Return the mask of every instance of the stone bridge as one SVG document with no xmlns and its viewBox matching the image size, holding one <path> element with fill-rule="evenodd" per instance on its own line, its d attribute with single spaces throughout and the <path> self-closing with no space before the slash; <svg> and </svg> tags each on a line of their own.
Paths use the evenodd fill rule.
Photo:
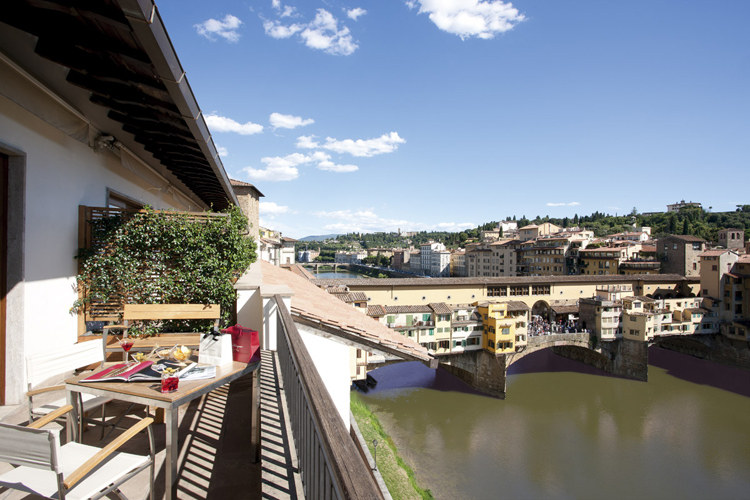
<svg viewBox="0 0 750 500">
<path fill-rule="evenodd" d="M 529 336 L 527 345 L 520 351 L 506 355 L 508 360 L 506 368 L 511 366 L 515 362 L 532 353 L 548 348 L 563 346 L 575 346 L 587 349 L 590 349 L 590 334 L 581 332 L 579 333 L 566 333 L 543 335 Z"/>
<path fill-rule="evenodd" d="M 647 381 L 648 343 L 621 339 L 608 342 L 603 342 L 596 346 L 592 345 L 589 333 L 565 333 L 530 337 L 527 346 L 517 352 L 505 354 L 493 354 L 484 350 L 478 350 L 438 356 L 440 366 L 477 389 L 490 395 L 502 398 L 506 396 L 506 379 L 508 367 L 529 354 L 551 347 L 556 354 L 588 364 L 609 373 L 627 378 Z"/>
</svg>

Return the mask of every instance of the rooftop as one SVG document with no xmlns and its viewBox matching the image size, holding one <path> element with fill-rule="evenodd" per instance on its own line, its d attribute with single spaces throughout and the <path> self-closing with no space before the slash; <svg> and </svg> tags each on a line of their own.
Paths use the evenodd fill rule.
<svg viewBox="0 0 750 500">
<path fill-rule="evenodd" d="M 428 361 L 432 358 L 423 346 L 395 332 L 386 326 L 339 300 L 325 290 L 315 285 L 327 280 L 308 280 L 287 270 L 263 261 L 260 262 L 264 286 L 288 286 L 293 295 L 291 311 L 294 320 L 321 328 L 348 341 L 361 343 L 364 348 L 369 348 L 411 360 Z M 340 283 L 330 283 L 331 285 L 342 284 L 340 280 L 334 280 Z"/>
</svg>

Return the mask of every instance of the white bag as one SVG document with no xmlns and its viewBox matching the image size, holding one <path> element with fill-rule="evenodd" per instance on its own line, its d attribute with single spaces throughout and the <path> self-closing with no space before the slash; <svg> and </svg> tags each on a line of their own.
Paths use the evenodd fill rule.
<svg viewBox="0 0 750 500">
<path fill-rule="evenodd" d="M 221 365 L 233 362 L 232 345 L 232 337 L 228 334 L 222 334 L 218 332 L 212 332 L 203 335 L 200 342 L 199 357 L 199 363 L 213 365 Z"/>
</svg>

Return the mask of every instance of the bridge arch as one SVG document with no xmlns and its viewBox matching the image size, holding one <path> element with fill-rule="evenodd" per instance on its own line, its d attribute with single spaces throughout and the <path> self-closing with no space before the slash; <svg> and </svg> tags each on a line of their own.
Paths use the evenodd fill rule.
<svg viewBox="0 0 750 500">
<path fill-rule="evenodd" d="M 550 320 L 550 315 L 551 309 L 549 303 L 544 300 L 537 300 L 533 305 L 531 309 L 532 316 L 541 316 L 545 320 Z"/>
<path fill-rule="evenodd" d="M 566 334 L 558 334 L 534 336 L 529 338 L 528 343 L 523 350 L 506 355 L 506 369 L 524 357 L 528 355 L 545 349 L 564 346 L 584 349 L 609 361 L 609 356 L 593 349 L 590 344 L 590 334 L 586 333 L 568 333 Z"/>
</svg>

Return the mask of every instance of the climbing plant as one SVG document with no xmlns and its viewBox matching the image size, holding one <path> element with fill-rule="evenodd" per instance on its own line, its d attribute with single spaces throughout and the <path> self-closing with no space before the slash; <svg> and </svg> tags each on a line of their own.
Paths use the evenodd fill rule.
<svg viewBox="0 0 750 500">
<path fill-rule="evenodd" d="M 114 304 L 115 309 L 125 303 L 215 303 L 221 306 L 222 320 L 225 324 L 230 320 L 235 300 L 234 283 L 256 258 L 255 242 L 247 236 L 247 220 L 238 207 L 234 207 L 224 214 L 193 214 L 158 211 L 148 208 L 137 213 L 119 214 L 90 221 L 93 243 L 90 248 L 80 249 L 77 256 L 81 261 L 77 283 L 80 294 L 70 311 L 77 313 L 96 304 Z M 204 329 L 201 325 L 191 329 Z"/>
</svg>

